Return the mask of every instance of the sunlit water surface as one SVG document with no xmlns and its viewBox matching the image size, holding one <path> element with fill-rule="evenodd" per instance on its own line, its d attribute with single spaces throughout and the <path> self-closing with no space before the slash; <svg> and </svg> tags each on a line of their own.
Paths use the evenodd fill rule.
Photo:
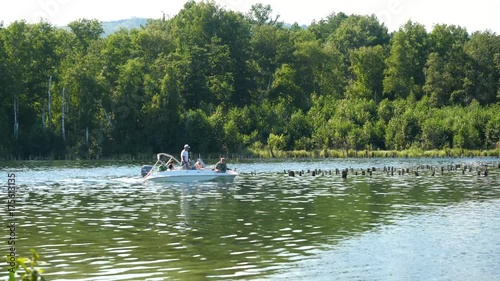
<svg viewBox="0 0 500 281">
<path fill-rule="evenodd" d="M 224 183 L 162 184 L 143 183 L 139 176 L 141 163 L 117 162 L 10 162 L 0 164 L 2 198 L 6 198 L 8 173 L 14 173 L 16 177 L 17 254 L 28 257 L 30 248 L 36 249 L 41 256 L 47 280 L 250 280 L 500 280 L 500 171 L 497 158 L 484 159 L 370 159 L 231 163 L 231 167 L 242 173 L 234 182 Z M 382 169 L 389 166 L 396 169 L 409 168 L 410 174 L 387 173 Z M 336 169 L 353 168 L 346 180 L 335 173 Z M 283 172 L 289 169 L 307 172 L 302 176 L 290 177 Z M 471 165 L 473 169 L 447 171 L 450 165 Z M 477 175 L 476 168 L 483 172 L 485 163 L 490 166 L 488 176 Z M 377 168 L 372 175 L 361 175 L 361 169 Z M 323 169 L 319 175 L 313 176 L 306 170 Z M 433 177 L 427 165 L 439 168 Z M 3 214 L 2 224 L 7 225 L 10 218 Z M 8 273 L 4 269 L 0 274 L 4 281 Z M 5 243 L 9 232 L 4 230 Z M 447 167 L 442 174 L 440 167 Z"/>
</svg>

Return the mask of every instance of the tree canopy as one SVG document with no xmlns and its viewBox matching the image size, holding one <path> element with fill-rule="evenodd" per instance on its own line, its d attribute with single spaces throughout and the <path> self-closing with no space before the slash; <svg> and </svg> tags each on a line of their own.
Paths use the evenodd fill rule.
<svg viewBox="0 0 500 281">
<path fill-rule="evenodd" d="M 196 152 L 240 152 L 248 148 L 267 148 L 272 152 L 278 150 L 341 149 L 403 149 L 414 147 L 425 149 L 459 148 L 470 149 L 487 149 L 500 147 L 500 36 L 489 31 L 469 33 L 461 26 L 438 24 L 428 33 L 422 24 L 410 21 L 392 34 L 375 16 L 351 15 L 335 13 L 306 27 L 284 24 L 270 5 L 256 4 L 245 14 L 228 10 L 210 1 L 188 1 L 180 12 L 171 18 L 152 19 L 144 26 L 129 30 L 123 29 L 104 37 L 102 23 L 96 20 L 83 19 L 71 22 L 65 30 L 43 21 L 35 24 L 17 21 L 0 29 L 0 157 L 27 158 L 37 156 L 57 158 L 70 157 L 106 157 L 179 150 L 184 143 L 190 143 Z"/>
</svg>

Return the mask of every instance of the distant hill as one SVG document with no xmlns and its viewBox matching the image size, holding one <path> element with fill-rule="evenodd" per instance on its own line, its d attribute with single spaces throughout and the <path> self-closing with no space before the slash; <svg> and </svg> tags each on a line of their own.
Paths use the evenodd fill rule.
<svg viewBox="0 0 500 281">
<path fill-rule="evenodd" d="M 114 21 L 102 22 L 104 32 L 102 36 L 105 37 L 121 29 L 122 28 L 127 29 L 140 28 L 140 27 L 145 25 L 146 24 L 148 19 L 144 18 L 137 18 L 133 18 Z M 293 25 L 288 23 L 287 23 L 283 23 L 285 28 L 289 28 Z M 301 29 L 302 28 L 306 29 L 308 25 L 301 25 Z"/>
<path fill-rule="evenodd" d="M 104 30 L 103 37 L 105 37 L 121 29 L 121 28 L 128 29 L 138 28 L 146 24 L 148 19 L 144 18 L 131 18 L 129 19 L 118 20 L 116 21 L 102 22 L 102 25 Z"/>
</svg>

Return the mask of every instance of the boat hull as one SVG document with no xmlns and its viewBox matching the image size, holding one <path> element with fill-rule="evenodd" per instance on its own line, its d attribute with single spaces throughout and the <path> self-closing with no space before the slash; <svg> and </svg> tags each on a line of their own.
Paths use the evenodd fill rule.
<svg viewBox="0 0 500 281">
<path fill-rule="evenodd" d="M 147 176 L 144 180 L 148 181 L 159 182 L 191 182 L 214 181 L 232 181 L 238 174 L 232 171 L 228 171 L 224 173 L 217 172 L 209 170 L 166 170 L 168 171 L 157 172 Z"/>
</svg>

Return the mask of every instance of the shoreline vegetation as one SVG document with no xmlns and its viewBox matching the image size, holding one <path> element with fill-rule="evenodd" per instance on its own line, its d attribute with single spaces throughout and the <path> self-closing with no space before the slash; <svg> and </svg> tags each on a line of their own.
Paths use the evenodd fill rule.
<svg viewBox="0 0 500 281">
<path fill-rule="evenodd" d="M 342 150 L 334 149 L 312 150 L 276 151 L 271 153 L 269 150 L 250 150 L 239 153 L 208 153 L 200 155 L 203 160 L 213 160 L 222 157 L 227 157 L 232 163 L 248 160 L 276 160 L 299 159 L 325 159 L 330 158 L 334 159 L 361 158 L 465 158 L 500 157 L 500 148 L 485 150 L 443 149 L 439 150 L 425 150 L 414 148 L 403 150 Z M 63 158 L 58 157 L 36 156 L 31 156 L 27 158 L 5 157 L 0 157 L 0 161 L 45 161 L 74 160 L 78 161 L 82 160 L 101 161 L 140 161 L 138 160 L 153 161 L 156 159 L 156 153 L 150 153 L 124 154 L 116 155 L 109 157 L 90 157 L 84 158 L 67 155 Z"/>
</svg>

